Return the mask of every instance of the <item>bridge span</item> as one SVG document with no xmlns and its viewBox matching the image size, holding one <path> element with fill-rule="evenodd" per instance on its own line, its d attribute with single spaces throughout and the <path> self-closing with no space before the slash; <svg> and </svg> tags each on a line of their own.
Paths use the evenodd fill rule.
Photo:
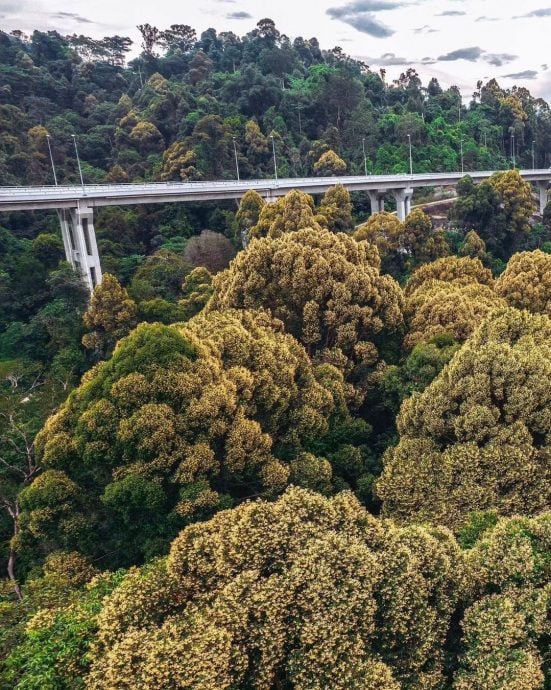
<svg viewBox="0 0 551 690">
<path fill-rule="evenodd" d="M 54 209 L 58 212 L 67 259 L 83 276 L 90 290 L 101 282 L 101 266 L 97 248 L 93 220 L 93 210 L 99 207 L 117 205 L 194 202 L 239 199 L 249 190 L 255 190 L 269 203 L 295 189 L 312 194 L 323 194 L 337 183 L 352 191 L 366 191 L 370 198 L 372 213 L 384 211 L 385 196 L 390 194 L 395 197 L 398 219 L 403 220 L 411 210 L 411 200 L 414 189 L 435 186 L 453 186 L 468 173 L 476 183 L 488 179 L 495 171 L 468 172 L 458 172 L 388 175 L 269 179 L 196 182 L 174 182 L 13 187 L 0 187 L 0 212 Z M 520 175 L 538 188 L 541 214 L 547 202 L 547 190 L 551 180 L 551 169 L 519 170 Z"/>
</svg>

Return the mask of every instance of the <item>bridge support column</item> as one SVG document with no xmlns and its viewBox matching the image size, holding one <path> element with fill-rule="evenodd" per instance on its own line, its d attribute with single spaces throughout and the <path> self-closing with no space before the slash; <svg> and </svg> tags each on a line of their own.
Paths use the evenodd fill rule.
<svg viewBox="0 0 551 690">
<path fill-rule="evenodd" d="M 63 240 L 67 260 L 81 275 L 90 292 L 93 292 L 94 288 L 101 283 L 102 274 L 93 221 L 93 208 L 79 207 L 74 209 L 60 210 L 59 215 Z"/>
<path fill-rule="evenodd" d="M 381 212 L 384 212 L 384 192 L 377 190 L 373 191 L 369 190 L 368 193 L 370 199 L 371 207 L 371 213 L 373 214 Z"/>
<path fill-rule="evenodd" d="M 397 212 L 397 216 L 400 221 L 403 222 L 411 210 L 411 200 L 413 192 L 413 189 L 410 188 L 400 189 L 391 190 L 396 201 Z"/>
<path fill-rule="evenodd" d="M 547 182 L 539 182 L 537 185 L 539 193 L 539 210 L 542 217 L 546 206 L 548 202 L 548 187 Z"/>
</svg>

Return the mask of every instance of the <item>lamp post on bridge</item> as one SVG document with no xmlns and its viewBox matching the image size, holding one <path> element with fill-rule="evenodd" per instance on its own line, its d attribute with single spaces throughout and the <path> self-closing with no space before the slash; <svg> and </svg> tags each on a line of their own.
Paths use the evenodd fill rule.
<svg viewBox="0 0 551 690">
<path fill-rule="evenodd" d="M 276 158 L 275 139 L 273 134 L 270 135 L 272 142 L 273 157 L 274 167 L 274 171 L 276 183 L 278 180 L 277 160 Z"/>
<path fill-rule="evenodd" d="M 366 178 L 368 176 L 368 172 L 367 159 L 365 147 L 365 138 L 362 138 L 362 146 L 364 162 L 364 168 Z"/>
<path fill-rule="evenodd" d="M 235 157 L 237 180 L 240 181 L 240 174 L 239 167 L 237 150 L 236 143 L 236 137 L 234 136 L 232 138 L 233 140 L 233 144 Z"/>
<path fill-rule="evenodd" d="M 535 140 L 533 140 L 532 143 L 532 169 L 535 170 Z"/>
<path fill-rule="evenodd" d="M 76 138 L 76 134 L 72 134 L 76 156 L 77 160 L 80 178 L 82 187 L 84 192 L 85 192 L 85 187 L 83 177 L 80 160 L 78 150 Z"/>
<path fill-rule="evenodd" d="M 409 133 L 407 134 L 409 145 L 409 159 L 410 175 L 413 175 L 413 166 L 412 151 L 412 147 L 411 136 Z"/>
<path fill-rule="evenodd" d="M 460 141 L 460 146 L 461 166 L 461 172 L 464 173 L 464 159 L 463 140 L 463 136 L 461 136 Z"/>
<path fill-rule="evenodd" d="M 50 136 L 48 133 L 46 136 L 49 153 L 52 169 L 54 180 L 55 186 L 58 186 L 57 176 L 56 173 L 53 156 L 51 146 L 50 140 Z"/>
</svg>

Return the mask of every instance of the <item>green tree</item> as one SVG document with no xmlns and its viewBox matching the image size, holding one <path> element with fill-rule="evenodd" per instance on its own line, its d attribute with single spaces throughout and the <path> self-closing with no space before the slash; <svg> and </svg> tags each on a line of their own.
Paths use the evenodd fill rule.
<svg viewBox="0 0 551 690">
<path fill-rule="evenodd" d="M 267 314 L 248 312 L 218 312 L 198 316 L 186 324 L 170 326 L 142 324 L 119 343 L 111 359 L 94 368 L 58 413 L 49 420 L 35 443 L 43 472 L 21 497 L 23 509 L 21 547 L 39 553 L 57 548 L 77 549 L 96 556 L 111 553 L 110 562 L 132 563 L 161 551 L 182 525 L 254 495 L 274 495 L 286 485 L 289 475 L 288 461 L 308 443 L 327 434 L 332 412 L 340 405 L 344 395 L 342 379 L 335 370 L 330 387 L 318 382 L 304 349 Z"/>
<path fill-rule="evenodd" d="M 496 173 L 488 180 L 476 186 L 468 176 L 458 187 L 459 198 L 450 214 L 452 218 L 460 223 L 465 227 L 474 228 L 492 253 L 499 258 L 506 259 L 518 248 L 523 246 L 531 232 L 530 219 L 535 209 L 530 184 L 523 181 L 517 169 L 504 172 Z"/>
<path fill-rule="evenodd" d="M 332 150 L 328 150 L 320 156 L 318 160 L 314 164 L 314 171 L 317 175 L 324 176 L 342 175 L 347 170 L 347 166 L 344 160 L 340 157 Z"/>
<path fill-rule="evenodd" d="M 205 267 L 198 267 L 191 271 L 186 277 L 182 286 L 182 292 L 184 297 L 178 302 L 184 313 L 184 320 L 187 320 L 199 313 L 206 305 L 210 299 L 213 293 L 212 280 L 213 276 Z"/>
<path fill-rule="evenodd" d="M 254 190 L 248 190 L 241 199 L 236 217 L 240 233 L 241 246 L 245 248 L 249 241 L 251 229 L 258 224 L 261 212 L 265 204 L 264 199 Z"/>
<path fill-rule="evenodd" d="M 354 223 L 352 215 L 353 207 L 350 194 L 346 188 L 341 185 L 337 185 L 328 190 L 324 195 L 321 201 L 316 218 L 322 226 L 336 232 L 349 232 L 353 229 Z"/>
<path fill-rule="evenodd" d="M 129 296 L 127 290 L 123 288 L 115 277 L 109 274 L 104 274 L 102 282 L 94 291 L 88 308 L 83 317 L 85 327 L 90 331 L 84 335 L 82 341 L 85 347 L 93 351 L 96 357 L 104 359 L 111 353 L 117 341 L 129 333 L 136 323 L 136 304 Z"/>
<path fill-rule="evenodd" d="M 479 328 L 427 389 L 404 402 L 398 419 L 399 443 L 386 454 L 383 474 L 376 489 L 383 502 L 383 512 L 400 522 L 429 521 L 458 528 L 465 523 L 469 512 L 494 509 L 501 514 L 535 514 L 549 504 L 551 489 L 548 439 L 551 426 L 549 377 L 551 373 L 551 352 L 549 348 L 551 325 L 550 317 L 510 309 L 497 312 Z"/>
<path fill-rule="evenodd" d="M 191 269 L 190 265 L 181 254 L 165 249 L 161 249 L 147 257 L 145 261 L 140 265 L 134 274 L 129 289 L 130 296 L 137 302 L 159 298 L 169 301 L 174 301 L 179 298 L 182 281 Z"/>
<path fill-rule="evenodd" d="M 542 313 L 551 316 L 551 256 L 539 250 L 531 252 L 524 252 L 513 255 L 507 265 L 506 269 L 496 282 L 496 292 L 506 300 L 511 306 L 521 309 L 527 309 L 535 313 Z"/>
<path fill-rule="evenodd" d="M 377 249 L 343 234 L 307 228 L 282 234 L 278 239 L 263 239 L 252 242 L 248 249 L 237 256 L 228 270 L 216 276 L 214 281 L 215 293 L 208 309 L 240 308 L 265 308 L 284 322 L 286 330 L 299 340 L 315 360 L 329 362 L 341 368 L 350 384 L 350 394 L 362 399 L 371 374 L 381 356 L 377 347 L 381 340 L 401 327 L 403 299 L 400 288 L 390 276 L 380 275 Z"/>
<path fill-rule="evenodd" d="M 168 561 L 130 574 L 107 601 L 99 618 L 99 633 L 87 686 L 92 690 L 116 690 L 130 675 L 137 684 L 151 683 L 162 690 L 171 686 L 221 690 L 252 683 L 260 688 L 280 685 L 299 688 L 316 688 L 397 690 L 402 687 L 441 688 L 444 679 L 442 650 L 458 594 L 457 584 L 461 576 L 461 554 L 449 531 L 416 527 L 400 529 L 378 523 L 348 492 L 331 499 L 293 488 L 275 503 L 255 502 L 218 514 L 210 522 L 187 528 L 173 543 Z"/>
<path fill-rule="evenodd" d="M 316 218 L 313 198 L 304 192 L 293 190 L 284 196 L 278 198 L 275 202 L 263 205 L 257 223 L 250 229 L 250 238 L 268 237 L 273 239 L 281 237 L 285 233 L 292 232 L 306 228 L 322 229 L 319 222 L 323 218 Z"/>
</svg>

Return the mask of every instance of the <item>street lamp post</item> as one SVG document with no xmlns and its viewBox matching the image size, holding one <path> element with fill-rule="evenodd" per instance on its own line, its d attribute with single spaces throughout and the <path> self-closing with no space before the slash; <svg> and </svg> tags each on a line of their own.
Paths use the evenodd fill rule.
<svg viewBox="0 0 551 690">
<path fill-rule="evenodd" d="M 461 172 L 464 173 L 464 158 L 463 141 L 463 137 L 461 137 L 460 140 L 460 144 L 461 164 Z"/>
<path fill-rule="evenodd" d="M 299 131 L 299 132 L 302 137 L 302 125 L 301 112 L 304 107 L 302 104 L 298 104 L 294 107 L 296 107 L 298 113 Z"/>
<path fill-rule="evenodd" d="M 50 159 L 54 180 L 55 186 L 58 186 L 57 176 L 56 173 L 53 156 L 51 146 L 50 140 L 50 136 L 48 133 L 46 136 L 48 147 Z"/>
<path fill-rule="evenodd" d="M 276 155 L 275 142 L 274 135 L 270 135 L 272 142 L 274 168 L 275 179 L 277 183 L 278 177 L 277 162 Z"/>
<path fill-rule="evenodd" d="M 240 181 L 240 174 L 239 167 L 237 150 L 236 143 L 236 138 L 237 137 L 233 136 L 233 143 L 235 158 L 236 170 L 237 176 L 237 180 Z"/>
<path fill-rule="evenodd" d="M 511 143 L 512 157 L 513 167 L 515 170 L 516 166 L 516 162 L 515 141 L 515 136 L 513 132 L 511 135 Z"/>
<path fill-rule="evenodd" d="M 364 168 L 366 178 L 368 176 L 368 172 L 367 159 L 365 147 L 365 138 L 362 138 L 362 144 L 364 163 Z"/>
<path fill-rule="evenodd" d="M 535 170 L 535 140 L 533 140 L 532 143 L 532 169 Z"/>
<path fill-rule="evenodd" d="M 409 145 L 409 157 L 410 175 L 413 175 L 413 165 L 412 152 L 412 148 L 411 135 L 407 134 Z"/>
<path fill-rule="evenodd" d="M 84 191 L 85 191 L 85 187 L 83 177 L 81 165 L 78 150 L 76 138 L 76 135 L 72 134 L 74 145 L 77 161 L 79 172 L 81 183 L 83 190 Z"/>
</svg>

